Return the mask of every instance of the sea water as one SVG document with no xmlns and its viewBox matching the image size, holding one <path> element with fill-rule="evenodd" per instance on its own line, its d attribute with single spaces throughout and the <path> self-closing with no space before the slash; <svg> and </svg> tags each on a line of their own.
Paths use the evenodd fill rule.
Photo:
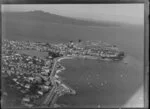
<svg viewBox="0 0 150 109">
<path fill-rule="evenodd" d="M 124 106 L 136 92 L 142 85 L 143 87 L 143 64 L 138 61 L 133 57 L 127 55 L 126 59 L 127 63 L 122 62 L 124 61 L 109 62 L 87 59 L 79 59 L 77 58 L 68 60 L 64 60 L 60 63 L 66 67 L 66 70 L 58 74 L 63 78 L 64 82 L 72 88 L 76 90 L 76 95 L 71 95 L 67 94 L 63 96 L 60 97 L 57 102 L 59 104 L 67 105 L 73 107 L 98 107 L 96 106 L 103 107 L 117 107 Z"/>
</svg>

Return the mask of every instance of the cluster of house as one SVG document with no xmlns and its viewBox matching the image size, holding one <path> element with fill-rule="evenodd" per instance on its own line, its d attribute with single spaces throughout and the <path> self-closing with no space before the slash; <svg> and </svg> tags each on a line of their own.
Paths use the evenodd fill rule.
<svg viewBox="0 0 150 109">
<path fill-rule="evenodd" d="M 80 42 L 72 42 L 61 44 L 55 44 L 45 43 L 37 42 L 21 41 L 22 42 L 16 41 L 12 41 L 4 40 L 3 43 L 4 41 L 3 47 L 5 48 L 14 49 L 12 50 L 19 49 L 28 49 L 42 51 L 50 52 L 54 53 L 58 53 L 64 56 L 71 55 L 84 55 L 97 56 L 101 57 L 110 58 L 117 57 L 119 55 L 119 51 L 117 47 L 114 44 L 113 46 L 106 43 L 102 43 L 101 41 L 96 42 L 92 41 Z"/>
<path fill-rule="evenodd" d="M 19 54 L 13 51 L 4 51 L 2 57 L 2 73 L 3 79 L 4 77 L 6 81 L 9 80 L 8 85 L 12 88 L 16 88 L 14 89 L 19 90 L 20 94 L 25 97 L 23 97 L 21 102 L 25 105 L 32 106 L 37 103 L 35 102 L 38 98 L 39 99 L 52 88 L 51 80 L 50 80 L 49 76 L 51 72 L 53 61 L 51 60 L 43 60 L 35 56 L 32 57 L 28 55 L 24 54 Z"/>
<path fill-rule="evenodd" d="M 28 49 L 32 50 L 33 49 L 34 50 L 36 48 L 35 45 L 36 47 L 35 43 L 34 43 L 27 41 L 11 41 L 4 39 L 2 42 L 3 47 L 2 45 L 3 49 L 16 50 L 20 50 L 24 49 L 22 50 Z"/>
<path fill-rule="evenodd" d="M 96 43 L 92 42 L 88 41 L 89 42 L 84 42 L 76 43 L 72 42 L 64 44 L 59 44 L 58 47 L 60 49 L 60 53 L 66 56 L 69 55 L 85 55 L 96 56 L 109 58 L 114 57 L 118 57 L 119 53 L 120 53 L 118 48 L 116 46 L 108 45 L 107 43 L 107 45 L 100 42 L 94 42 Z"/>
<path fill-rule="evenodd" d="M 4 39 L 2 42 L 2 49 L 6 49 L 9 50 L 7 49 L 12 50 L 34 50 L 41 51 L 45 51 L 48 52 L 46 51 L 58 52 L 57 46 L 56 48 L 54 44 L 53 44 L 41 42 L 37 42 L 25 41 L 12 41 Z"/>
</svg>

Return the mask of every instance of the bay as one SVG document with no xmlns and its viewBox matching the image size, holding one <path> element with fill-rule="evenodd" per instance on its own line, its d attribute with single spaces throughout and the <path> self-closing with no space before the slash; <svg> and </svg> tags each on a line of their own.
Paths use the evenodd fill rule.
<svg viewBox="0 0 150 109">
<path fill-rule="evenodd" d="M 123 63 L 123 61 L 117 62 L 107 62 L 94 60 L 84 59 L 77 59 L 77 58 L 69 60 L 64 60 L 61 62 L 66 68 L 67 69 L 62 72 L 58 75 L 64 78 L 65 78 L 64 82 L 77 91 L 76 95 L 71 95 L 67 94 L 63 96 L 60 97 L 57 102 L 59 104 L 64 104 L 73 107 L 84 107 L 86 106 L 91 107 L 95 107 L 99 106 L 104 107 L 117 107 L 124 106 L 127 101 L 132 97 L 141 86 L 143 86 L 143 68 L 142 64 L 133 57 L 129 56 L 127 56 L 128 64 Z"/>
</svg>

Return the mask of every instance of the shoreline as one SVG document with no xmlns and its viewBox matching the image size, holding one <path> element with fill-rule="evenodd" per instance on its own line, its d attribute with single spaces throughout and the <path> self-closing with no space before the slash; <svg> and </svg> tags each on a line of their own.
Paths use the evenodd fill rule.
<svg viewBox="0 0 150 109">
<path fill-rule="evenodd" d="M 52 72 L 53 74 L 52 75 L 53 81 L 56 86 L 53 87 L 60 87 L 55 84 L 57 83 L 64 88 L 60 90 L 59 96 L 56 97 L 56 99 L 60 98 L 59 97 L 64 95 L 67 94 L 74 94 L 72 95 L 76 94 L 76 91 L 73 89 L 68 85 L 64 82 L 63 81 L 59 75 L 58 74 L 62 72 L 62 71 L 66 69 L 65 67 L 60 64 L 62 68 L 61 69 L 57 69 L 56 67 L 56 71 Z M 70 59 L 76 59 L 74 58 L 79 59 L 79 58 L 86 59 L 92 59 L 104 61 L 114 61 L 110 59 L 102 59 L 101 57 L 93 56 L 85 56 L 81 55 L 77 56 L 73 56 L 69 55 L 71 56 L 66 56 L 60 57 L 55 59 L 54 68 L 56 64 L 57 66 L 57 63 L 63 61 L 61 60 Z M 56 100 L 55 99 L 54 105 L 55 104 L 59 105 L 60 104 L 57 104 L 57 100 Z M 55 90 L 57 90 L 56 88 Z"/>
<path fill-rule="evenodd" d="M 52 100 L 53 104 L 52 105 L 56 104 L 58 98 L 63 95 L 66 94 L 76 94 L 76 91 L 69 86 L 65 84 L 58 74 L 59 73 L 63 71 L 64 69 L 65 71 L 65 67 L 61 65 L 63 67 L 61 69 L 57 69 L 56 66 L 58 62 L 62 61 L 60 60 L 68 59 L 72 59 L 72 57 L 68 57 L 67 56 L 63 57 L 60 57 L 53 60 L 55 61 L 54 64 L 53 71 L 51 72 L 52 74 L 51 73 L 50 78 L 52 78 L 52 81 L 54 85 L 53 87 L 55 88 L 56 86 L 56 89 L 53 89 L 56 91 L 56 95 L 55 95 L 56 97 L 53 102 L 53 98 Z M 62 87 L 59 91 L 61 92 L 57 93 L 58 89 L 57 91 L 57 88 L 61 87 Z M 56 70 L 55 72 L 55 67 L 56 69 Z"/>
<path fill-rule="evenodd" d="M 57 70 L 53 73 L 55 74 L 51 74 L 54 75 L 52 77 L 54 81 L 55 85 L 57 83 L 65 89 L 61 89 L 61 91 L 59 95 L 60 96 L 56 96 L 58 97 L 55 99 L 57 99 L 61 96 L 65 95 L 66 94 L 74 94 L 72 95 L 76 94 L 76 91 L 64 82 L 63 81 L 59 75 L 58 74 L 62 72 L 62 71 L 66 69 L 63 65 L 62 67 L 64 68 L 59 69 L 55 69 Z M 63 60 L 67 59 L 82 58 L 93 59 L 97 59 L 97 57 L 91 56 L 63 56 L 65 57 L 60 57 L 57 59 L 56 59 L 54 64 L 57 65 L 57 63 L 62 61 Z M 54 104 L 55 104 L 60 105 L 58 104 L 57 104 L 57 100 L 55 100 Z"/>
<path fill-rule="evenodd" d="M 135 94 L 135 96 L 133 96 L 133 98 L 131 98 L 131 101 L 126 103 L 125 106 L 133 106 L 131 102 L 133 102 L 134 104 L 136 104 L 135 102 L 132 101 L 135 101 L 135 100 L 139 102 L 139 100 L 136 100 L 136 98 L 137 96 L 136 96 L 137 94 Z M 58 105 L 59 105 L 63 107 L 63 106 L 66 106 L 67 107 L 67 105 L 65 105 L 65 102 L 58 102 L 60 98 L 58 98 L 58 100 L 56 101 L 56 105 L 58 103 Z M 125 63 L 127 62 L 130 65 L 130 63 L 128 61 L 130 61 L 131 59 L 130 59 L 131 57 L 128 55 L 125 60 L 126 60 Z M 61 96 L 63 99 L 60 100 L 61 101 L 65 100 L 66 98 L 62 96 L 66 96 L 66 95 L 68 96 L 66 93 L 65 95 Z M 76 98 L 76 95 L 74 96 L 74 95 L 71 95 L 72 96 L 72 100 L 75 97 Z M 121 64 L 124 63 L 122 60 Z M 144 92 L 141 92 L 140 94 Z M 138 106 L 142 104 L 139 104 Z M 68 61 L 68 60 L 65 60 Z M 69 60 L 70 61 L 70 60 Z M 134 62 L 134 61 L 133 62 Z M 70 65 L 70 64 L 69 65 Z M 125 64 L 126 65 L 126 64 Z M 133 64 L 132 64 L 133 65 Z M 67 68 L 66 68 L 67 69 Z M 65 72 L 66 73 L 66 72 Z M 68 72 L 69 73 L 69 72 Z M 139 95 L 139 94 L 138 94 Z M 69 95 L 70 96 L 70 95 Z M 143 96 L 142 96 L 143 97 Z M 63 103 L 64 103 L 64 104 Z M 68 104 L 69 105 L 69 104 Z M 134 106 L 135 106 L 135 105 Z"/>
</svg>

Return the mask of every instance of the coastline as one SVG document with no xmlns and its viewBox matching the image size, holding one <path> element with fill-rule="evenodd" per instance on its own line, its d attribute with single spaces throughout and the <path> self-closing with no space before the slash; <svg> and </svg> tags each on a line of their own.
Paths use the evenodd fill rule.
<svg viewBox="0 0 150 109">
<path fill-rule="evenodd" d="M 58 98 L 63 95 L 66 94 L 76 94 L 76 91 L 69 86 L 65 84 L 62 80 L 58 75 L 58 73 L 63 72 L 61 71 L 65 70 L 65 67 L 61 65 L 62 68 L 61 69 L 57 69 L 57 67 L 55 72 L 55 68 L 58 62 L 62 61 L 60 60 L 69 59 L 74 59 L 71 57 L 64 56 L 66 57 L 60 57 L 55 59 L 53 70 L 50 76 L 51 79 L 52 77 L 52 81 L 54 85 L 55 86 L 53 86 L 56 93 L 54 98 L 56 99 L 52 99 L 53 104 L 51 105 L 58 105 L 58 106 L 60 105 L 56 104 Z"/>
<path fill-rule="evenodd" d="M 72 95 L 76 94 L 76 91 L 64 82 L 63 82 L 62 78 L 57 74 L 61 73 L 63 70 L 67 69 L 65 67 L 60 64 L 62 68 L 61 69 L 57 69 L 56 67 L 56 71 L 54 70 L 57 64 L 58 63 L 62 61 L 62 60 L 69 59 L 76 59 L 74 58 L 79 59 L 79 58 L 86 59 L 92 59 L 104 61 L 114 61 L 110 59 L 103 59 L 97 56 L 88 56 L 84 55 L 86 56 L 80 55 L 76 56 L 75 54 L 74 56 L 68 55 L 70 56 L 66 56 L 60 57 L 55 59 L 53 70 L 51 76 L 52 80 L 54 84 L 54 87 L 56 87 L 55 91 L 57 92 L 58 90 L 57 88 L 61 87 L 63 88 L 59 89 L 59 93 L 57 94 L 56 95 L 54 102 L 52 99 L 53 103 L 54 104 L 59 106 L 60 105 L 56 103 L 58 98 L 63 95 L 68 94 L 74 94 Z"/>
<path fill-rule="evenodd" d="M 76 91 L 64 82 L 63 81 L 58 74 L 62 72 L 62 71 L 66 69 L 65 67 L 61 65 L 63 67 L 60 69 L 56 69 L 56 71 L 51 73 L 55 73 L 51 75 L 53 75 L 52 78 L 54 79 L 51 79 L 55 81 L 53 81 L 56 86 L 56 83 L 57 83 L 61 86 L 64 88 L 60 90 L 59 96 L 56 97 L 54 101 L 56 101 L 53 103 L 59 106 L 59 104 L 56 104 L 58 98 L 63 95 L 66 94 L 74 94 L 72 95 L 76 94 Z M 99 59 L 97 57 L 91 56 L 63 56 L 65 57 L 60 57 L 55 60 L 54 66 L 54 68 L 56 64 L 57 66 L 57 63 L 63 61 L 61 60 L 70 59 L 78 58 L 91 59 Z M 57 87 L 56 89 L 55 89 L 57 92 Z M 58 87 L 60 86 L 57 86 Z"/>
<path fill-rule="evenodd" d="M 70 98 L 70 95 L 64 94 L 66 95 L 62 96 L 59 98 L 58 99 L 56 103 L 57 103 L 61 106 L 64 107 L 62 106 L 66 106 L 67 108 L 67 103 L 69 106 L 69 102 L 71 106 L 72 105 L 70 100 L 72 100 L 73 105 L 74 105 L 75 101 L 74 99 L 73 101 L 74 97 L 76 100 L 76 103 L 79 103 L 77 99 L 79 97 L 77 96 L 83 97 L 79 95 L 82 93 L 79 92 L 78 94 L 78 90 L 76 90 L 76 87 L 74 83 L 73 86 L 75 86 L 75 90 L 77 91 L 77 94 L 75 96 L 73 95 L 72 94 Z M 126 81 L 127 78 L 128 81 L 128 78 L 127 77 L 133 72 L 129 72 L 131 71 L 126 69 L 127 68 L 131 69 L 129 68 L 135 65 L 133 63 L 135 62 L 134 57 L 131 61 L 131 58 L 133 57 L 127 56 L 125 60 L 126 60 L 125 63 L 122 61 L 118 63 L 122 66 L 123 65 L 125 69 L 124 70 L 120 69 L 122 70 L 117 70 L 121 72 L 120 74 L 127 75 L 126 77 L 124 75 L 123 81 L 127 82 Z M 68 69 L 68 65 L 72 65 L 74 62 L 78 65 L 77 63 L 81 60 L 78 61 L 78 59 L 76 60 L 75 58 L 75 61 L 69 60 L 63 60 L 66 61 L 62 63 L 64 66 L 67 65 L 66 69 Z M 77 71 L 75 71 L 67 70 L 67 72 L 63 72 L 65 73 L 61 75 L 69 75 L 70 75 L 71 72 L 71 75 L 75 72 Z M 135 97 L 132 98 L 134 99 L 130 101 L 136 101 L 135 100 L 139 102 L 141 100 L 136 100 L 136 97 L 138 96 L 139 98 L 139 96 L 142 97 L 140 96 L 144 97 L 140 94 L 144 93 L 143 92 L 135 94 L 136 95 L 138 95 Z M 67 79 L 67 83 L 71 84 L 70 83 L 70 81 L 73 81 L 73 80 L 69 78 L 70 76 L 67 76 L 66 80 L 67 78 L 70 80 L 68 81 Z M 126 106 L 130 106 L 131 104 L 133 107 L 132 103 L 128 104 L 130 102 L 126 101 L 128 103 L 124 105 Z M 130 80 L 129 78 L 129 82 L 131 80 L 132 82 L 132 76 Z M 132 86 L 133 85 L 128 86 L 128 83 L 127 86 L 128 87 Z M 129 64 L 124 64 L 127 62 Z M 73 78 L 75 77 L 73 76 L 71 77 Z M 80 89 L 80 87 L 77 88 Z M 138 107 L 140 105 L 139 103 Z M 69 62 L 72 61 L 71 63 Z M 66 63 L 68 64 L 63 64 Z M 104 64 L 106 65 L 105 62 Z M 133 103 L 136 104 L 135 102 Z M 118 84 L 120 84 L 119 82 Z M 121 91 L 120 93 L 122 93 Z M 68 74 L 65 74 L 66 73 Z"/>
</svg>

